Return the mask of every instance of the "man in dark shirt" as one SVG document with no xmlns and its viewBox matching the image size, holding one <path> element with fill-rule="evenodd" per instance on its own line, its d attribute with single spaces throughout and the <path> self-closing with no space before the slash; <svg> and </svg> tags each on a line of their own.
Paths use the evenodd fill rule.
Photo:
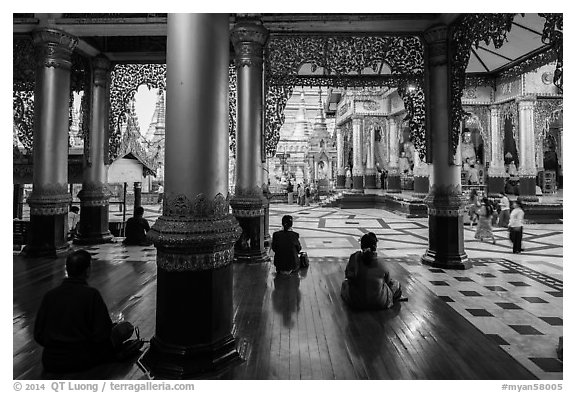
<svg viewBox="0 0 576 393">
<path fill-rule="evenodd" d="M 136 207 L 134 217 L 129 218 L 126 223 L 126 227 L 125 232 L 126 237 L 123 243 L 126 245 L 137 245 L 146 246 L 151 245 L 151 242 L 147 241 L 146 234 L 150 229 L 147 219 L 143 218 L 144 210 L 142 206 Z"/>
<path fill-rule="evenodd" d="M 89 286 L 87 282 L 91 268 L 91 256 L 86 250 L 78 250 L 67 256 L 66 265 L 67 276 L 62 284 L 46 293 L 37 314 L 34 329 L 34 338 L 44 349 L 42 355 L 42 364 L 47 372 L 75 372 L 84 370 L 112 359 L 114 355 L 114 349 L 113 342 L 120 344 L 132 335 L 132 331 L 122 333 L 115 329 L 109 315 L 108 310 L 98 290 Z M 119 338 L 118 334 L 128 336 Z"/>
</svg>

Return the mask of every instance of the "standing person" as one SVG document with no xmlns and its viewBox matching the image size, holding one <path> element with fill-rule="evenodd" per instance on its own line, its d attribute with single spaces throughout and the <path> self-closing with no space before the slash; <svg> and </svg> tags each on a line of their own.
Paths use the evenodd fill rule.
<svg viewBox="0 0 576 393">
<path fill-rule="evenodd" d="M 390 274 L 383 261 L 379 259 L 376 251 L 377 247 L 377 238 L 374 233 L 370 232 L 362 236 L 361 241 L 361 250 L 356 252 L 351 255 L 345 270 L 345 278 L 341 288 L 341 296 L 345 302 L 353 308 L 360 309 L 386 309 L 391 307 L 395 301 L 401 300 L 402 292 L 401 286 L 399 282 L 391 278 Z"/>
<path fill-rule="evenodd" d="M 79 207 L 77 206 L 71 206 L 68 215 L 68 224 L 69 230 L 68 235 L 68 239 L 74 239 L 76 236 L 78 232 L 78 224 L 80 220 Z"/>
<path fill-rule="evenodd" d="M 479 175 L 478 170 L 474 164 L 471 164 L 469 170 L 468 174 L 469 184 L 476 185 L 480 184 L 479 183 Z"/>
<path fill-rule="evenodd" d="M 498 226 L 500 227 L 507 228 L 509 223 L 510 215 L 510 201 L 505 192 L 501 193 L 500 204 L 499 202 L 500 207 L 500 211 L 498 219 Z"/>
<path fill-rule="evenodd" d="M 287 189 L 286 187 L 287 192 L 288 202 L 289 205 L 293 204 L 294 189 L 293 185 L 290 180 L 288 180 Z"/>
<path fill-rule="evenodd" d="M 304 206 L 305 200 L 304 202 L 305 194 L 304 186 L 300 184 L 299 183 L 297 191 L 298 197 L 298 203 L 300 206 Z"/>
<path fill-rule="evenodd" d="M 352 188 L 353 184 L 352 177 L 352 173 L 349 167 L 347 167 L 346 170 L 346 175 L 345 188 L 350 189 Z"/>
<path fill-rule="evenodd" d="M 482 204 L 477 212 L 479 219 L 477 228 L 475 234 L 475 238 L 481 241 L 485 238 L 492 238 L 492 243 L 495 244 L 495 238 L 493 234 L 491 221 L 492 221 L 493 212 L 494 212 L 492 205 L 486 197 L 482 199 Z"/>
<path fill-rule="evenodd" d="M 305 204 L 306 206 L 310 206 L 311 192 L 310 186 L 308 183 L 305 188 Z"/>
<path fill-rule="evenodd" d="M 381 189 L 386 189 L 387 171 L 387 170 L 383 168 L 381 174 L 380 173 L 381 185 Z"/>
<path fill-rule="evenodd" d="M 284 274 L 290 274 L 299 270 L 299 253 L 302 248 L 299 239 L 299 234 L 292 229 L 293 221 L 293 217 L 289 215 L 285 215 L 282 219 L 282 224 L 283 230 L 279 231 L 273 233 L 271 247 L 274 252 L 274 263 L 277 272 Z"/>
<path fill-rule="evenodd" d="M 163 183 L 159 183 L 158 192 L 158 199 L 157 203 L 160 205 L 158 211 L 159 212 L 161 212 L 163 207 L 162 205 L 164 194 L 164 188 L 162 184 Z"/>
<path fill-rule="evenodd" d="M 476 222 L 478 218 L 478 214 L 477 212 L 480 204 L 478 198 L 478 194 L 476 189 L 472 189 L 470 193 L 469 199 L 468 202 L 468 211 L 470 222 L 470 226 L 474 225 Z"/>
<path fill-rule="evenodd" d="M 120 348 L 123 342 L 130 338 L 134 330 L 133 326 L 125 321 L 114 326 L 109 315 L 107 307 L 97 289 L 90 287 L 87 283 L 91 270 L 91 256 L 86 250 L 78 250 L 68 255 L 65 266 L 67 274 L 61 285 L 47 292 L 44 296 L 37 314 L 34 327 L 34 340 L 44 347 L 42 354 L 42 363 L 45 370 L 49 372 L 76 372 L 85 370 L 94 366 L 114 359 L 114 355 Z"/>
<path fill-rule="evenodd" d="M 150 229 L 148 221 L 143 217 L 144 209 L 141 205 L 135 208 L 134 216 L 128 219 L 126 223 L 126 227 L 125 232 L 126 237 L 122 244 L 127 245 L 136 245 L 147 246 L 153 244 L 146 239 L 146 234 Z"/>
<path fill-rule="evenodd" d="M 509 225 L 508 226 L 510 235 L 510 239 L 513 244 L 513 253 L 521 253 L 522 249 L 523 225 L 524 217 L 524 213 L 521 201 L 517 200 L 513 202 L 513 209 L 510 215 Z"/>
</svg>

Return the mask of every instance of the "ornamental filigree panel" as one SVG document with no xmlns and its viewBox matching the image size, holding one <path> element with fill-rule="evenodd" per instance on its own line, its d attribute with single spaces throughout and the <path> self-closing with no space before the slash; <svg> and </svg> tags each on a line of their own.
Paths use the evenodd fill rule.
<svg viewBox="0 0 576 393">
<path fill-rule="evenodd" d="M 410 139 L 419 155 L 420 159 L 424 162 L 431 162 L 431 156 L 427 154 L 428 150 L 428 141 L 426 137 L 426 111 L 425 94 L 423 88 L 417 84 L 413 89 L 409 89 L 404 86 L 398 88 L 398 92 L 403 100 L 406 113 L 404 120 L 407 121 L 410 129 Z"/>
<path fill-rule="evenodd" d="M 563 111 L 563 99 L 538 99 L 535 104 L 534 112 L 534 116 L 536 139 L 537 142 L 541 141 L 548 134 L 551 122 L 555 121 L 561 118 Z"/>
<path fill-rule="evenodd" d="M 278 142 L 280 138 L 280 129 L 284 123 L 285 119 L 284 110 L 289 99 L 293 92 L 293 86 L 275 86 L 267 84 L 266 86 L 265 105 L 265 129 L 264 146 L 266 155 L 270 157 L 275 155 Z"/>
<path fill-rule="evenodd" d="M 563 86 L 563 14 L 555 13 L 539 13 L 538 15 L 546 19 L 543 29 L 542 38 L 542 43 L 551 45 L 557 56 L 556 68 L 553 79 L 554 84 L 561 90 Z"/>
<path fill-rule="evenodd" d="M 344 36 L 334 37 L 309 35 L 305 36 L 284 36 L 279 35 L 270 37 L 266 47 L 266 72 L 270 79 L 277 81 L 297 75 L 302 64 L 309 63 L 313 72 L 319 67 L 324 68 L 329 75 L 344 75 L 354 73 L 358 74 L 366 68 L 371 68 L 374 72 L 378 72 L 378 68 L 383 61 L 390 67 L 392 74 L 399 75 L 422 75 L 424 70 L 423 47 L 420 38 L 415 36 Z"/>
<path fill-rule="evenodd" d="M 461 103 L 466 78 L 465 74 L 473 44 L 476 50 L 481 42 L 488 44 L 492 43 L 496 49 L 500 48 L 506 40 L 506 35 L 511 29 L 513 20 L 516 14 L 466 14 L 461 21 L 451 26 L 449 43 L 450 47 L 450 84 L 451 122 L 450 145 L 451 151 L 450 158 L 452 163 L 460 137 L 461 123 L 464 113 Z"/>
<path fill-rule="evenodd" d="M 33 141 L 34 113 L 34 91 L 19 91 L 13 90 L 13 117 L 14 125 L 18 138 L 28 153 L 32 153 Z"/>
<path fill-rule="evenodd" d="M 126 114 L 128 111 L 127 104 L 134 96 L 139 86 L 144 85 L 150 88 L 157 88 L 164 91 L 166 87 L 166 64 L 116 64 L 111 73 L 110 102 L 111 105 L 109 115 L 109 160 L 111 161 L 118 156 L 121 139 L 121 125 L 126 119 Z"/>
<path fill-rule="evenodd" d="M 237 101 L 237 77 L 236 68 L 232 62 L 229 66 L 229 148 L 235 155 L 236 149 L 236 123 Z"/>
</svg>

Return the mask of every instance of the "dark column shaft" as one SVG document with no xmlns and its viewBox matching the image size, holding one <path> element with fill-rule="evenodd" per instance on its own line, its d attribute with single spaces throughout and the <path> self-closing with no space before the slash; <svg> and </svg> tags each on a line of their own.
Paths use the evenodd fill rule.
<svg viewBox="0 0 576 393">
<path fill-rule="evenodd" d="M 166 123 L 165 150 L 165 196 L 162 215 L 156 222 L 148 235 L 157 249 L 157 280 L 156 331 L 142 362 L 157 378 L 200 378 L 219 373 L 240 359 L 232 333 L 233 321 L 233 298 L 232 275 L 233 246 L 240 233 L 236 219 L 229 213 L 228 192 L 228 79 L 229 47 L 228 14 L 168 14 Z"/>
</svg>

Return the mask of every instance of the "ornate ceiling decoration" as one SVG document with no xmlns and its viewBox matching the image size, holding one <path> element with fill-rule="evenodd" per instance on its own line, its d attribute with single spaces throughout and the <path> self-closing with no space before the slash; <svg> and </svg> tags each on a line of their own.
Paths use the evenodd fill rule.
<svg viewBox="0 0 576 393">
<path fill-rule="evenodd" d="M 558 88 L 562 90 L 563 84 L 563 14 L 553 13 L 540 13 L 539 16 L 545 18 L 545 23 L 542 35 L 542 43 L 551 45 L 557 56 L 556 62 L 556 70 L 554 74 L 553 82 Z"/>
</svg>

